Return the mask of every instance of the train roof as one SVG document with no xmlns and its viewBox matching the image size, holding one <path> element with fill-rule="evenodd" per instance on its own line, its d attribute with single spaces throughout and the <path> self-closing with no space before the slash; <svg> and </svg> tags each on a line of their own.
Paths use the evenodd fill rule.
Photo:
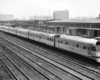
<svg viewBox="0 0 100 80">
<path fill-rule="evenodd" d="M 9 27 L 9 29 L 16 29 L 18 28 Z"/>
<path fill-rule="evenodd" d="M 42 35 L 49 36 L 50 34 L 49 33 L 41 32 L 40 34 Z"/>
<path fill-rule="evenodd" d="M 17 30 L 26 32 L 31 30 L 25 29 L 19 28 L 21 29 L 17 29 Z"/>
<path fill-rule="evenodd" d="M 34 33 L 42 35 L 51 37 L 55 35 L 57 34 L 55 34 L 49 33 L 37 31 L 31 31 L 29 32 Z"/>
<path fill-rule="evenodd" d="M 95 39 L 93 39 L 85 38 L 77 36 L 73 36 L 62 34 L 64 35 L 59 36 L 61 37 L 59 38 L 66 39 L 79 42 L 84 43 L 92 44 L 97 45 L 95 44 L 99 41 Z"/>
<path fill-rule="evenodd" d="M 38 31 L 30 30 L 30 33 L 34 33 L 39 34 L 41 33 Z"/>
<path fill-rule="evenodd" d="M 53 37 L 57 34 L 49 33 L 41 33 L 50 37 Z"/>
<path fill-rule="evenodd" d="M 10 27 L 4 26 L 1 27 L 4 28 L 8 28 Z"/>
<path fill-rule="evenodd" d="M 50 37 L 53 37 L 57 34 L 50 34 Z"/>
</svg>

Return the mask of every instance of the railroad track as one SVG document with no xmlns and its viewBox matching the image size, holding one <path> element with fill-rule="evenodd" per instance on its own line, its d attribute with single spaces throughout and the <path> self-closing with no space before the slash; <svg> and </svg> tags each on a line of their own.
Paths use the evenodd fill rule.
<svg viewBox="0 0 100 80">
<path fill-rule="evenodd" d="M 23 59 L 28 61 L 28 60 L 32 60 L 30 61 L 34 62 L 40 66 L 41 66 L 52 73 L 53 74 L 59 77 L 60 79 L 61 80 L 81 80 L 82 77 L 82 79 L 87 80 L 91 80 L 91 79 L 81 75 L 82 74 L 78 74 L 79 77 L 75 76 L 76 75 L 77 74 L 73 71 L 75 74 L 74 76 L 72 73 L 73 72 L 69 69 L 71 72 L 71 73 L 63 70 L 60 68 L 50 63 L 49 63 L 45 60 L 41 59 L 41 58 L 34 55 L 30 53 L 29 55 L 29 53 L 27 54 L 24 50 L 24 48 L 22 53 L 22 50 L 19 54 L 19 51 L 15 52 L 15 51 L 12 47 L 7 45 L 8 44 L 3 43 L 4 47 L 5 46 L 9 49 L 14 52 L 13 55 L 15 53 L 16 54 L 22 58 Z M 31 65 L 33 64 L 35 63 L 31 63 Z M 56 79 L 52 79 L 50 80 L 54 80 Z M 6 50 L 2 50 L 5 51 L 6 51 Z M 4 49 L 3 47 L 2 49 Z M 31 62 L 27 62 L 29 63 Z M 81 78 L 79 78 L 80 76 Z M 21 49 L 21 48 L 20 47 L 20 49 Z M 7 51 L 7 52 L 8 52 L 9 51 Z M 10 51 L 10 53 L 11 53 L 11 52 Z M 24 52 L 24 53 L 23 54 L 23 52 Z M 25 58 L 23 58 L 23 57 L 24 57 Z M 52 62 L 53 62 L 53 61 L 52 60 Z M 51 77 L 52 77 L 52 76 L 51 75 Z M 57 80 L 58 80 L 58 79 L 57 78 Z"/>
<path fill-rule="evenodd" d="M 31 65 L 29 65 L 30 64 L 23 60 L 23 59 L 17 56 L 12 52 L 8 49 L 7 48 L 1 45 L 0 48 L 1 48 L 0 55 L 2 55 L 3 56 L 3 61 L 5 61 L 7 63 L 7 65 L 11 65 L 10 67 L 14 68 L 13 67 L 11 63 L 13 63 L 24 75 L 26 78 L 23 78 L 23 75 L 21 75 L 19 73 L 17 75 L 20 75 L 20 78 L 16 80 L 62 80 L 56 77 L 54 77 L 53 75 L 51 79 L 47 77 L 44 74 L 41 73 L 40 72 L 38 73 L 38 71 L 35 69 Z M 4 58 L 5 57 L 5 58 Z M 26 79 L 27 78 L 27 79 Z"/>
<path fill-rule="evenodd" d="M 0 52 L 0 56 L 1 54 L 3 58 L 1 58 L 2 62 L 6 65 L 13 74 L 15 76 L 16 80 L 30 80 L 19 68 L 15 65 L 7 58 L 1 53 L 3 52 Z M 9 80 L 8 78 L 7 80 Z"/>
<path fill-rule="evenodd" d="M 0 80 L 17 80 L 17 79 L 10 69 L 9 68 L 2 60 L 0 57 Z"/>
<path fill-rule="evenodd" d="M 95 79 L 99 80 L 100 78 L 100 77 L 99 73 L 95 72 L 94 72 L 91 70 L 90 69 L 91 73 L 91 74 L 90 73 L 87 75 L 86 75 L 87 73 L 81 72 L 80 74 L 81 78 L 79 79 L 82 79 L 87 80 L 84 78 L 82 78 L 82 75 L 87 77 L 87 79 Z M 21 55 L 24 51 L 25 54 L 23 54 L 24 56 L 27 55 L 27 53 L 26 55 L 27 51 L 31 52 L 32 53 L 30 50 L 28 50 L 25 52 L 26 51 L 24 49 L 25 49 L 27 48 L 24 48 L 23 50 L 20 48 L 21 47 L 23 46 L 18 47 L 18 45 L 16 48 L 17 43 L 15 46 L 14 45 L 15 43 L 13 43 L 9 45 L 13 45 L 12 47 L 15 47 L 12 49 L 20 50 L 21 53 L 22 51 Z M 66 67 L 71 67 L 71 66 L 75 67 L 76 69 L 75 65 L 73 66 L 74 65 L 69 66 L 67 65 Z M 34 54 L 30 54 L 32 55 L 28 56 L 30 58 L 32 58 L 30 57 Z M 94 77 L 88 76 L 89 75 L 92 75 Z M 65 68 L 64 66 L 63 68 Z M 76 75 L 75 73 L 74 75 Z M 7 43 L 6 42 L 6 44 L 7 44 Z M 28 54 L 29 55 L 29 52 Z M 54 57 L 53 56 L 53 58 L 54 58 Z M 64 61 L 64 60 L 63 59 L 63 61 Z M 42 62 L 42 64 L 43 64 L 43 63 Z M 76 70 L 74 70 L 74 71 L 75 71 Z M 76 71 L 77 73 L 77 70 Z M 79 72 L 78 71 L 78 73 L 79 73 Z M 83 75 L 83 73 L 84 73 L 84 74 Z M 79 77 L 79 76 L 78 75 L 78 77 Z M 71 68 L 70 68 L 70 69 L 71 69 Z M 73 70 L 73 69 L 72 69 L 72 70 Z"/>
<path fill-rule="evenodd" d="M 33 51 L 38 52 L 38 54 L 40 54 L 46 57 L 56 61 L 60 63 L 65 66 L 69 67 L 76 70 L 81 73 L 90 77 L 94 79 L 98 79 L 99 80 L 100 76 L 100 69 L 96 67 L 92 66 L 88 64 L 83 63 L 78 61 L 79 63 L 77 63 L 77 61 L 73 59 L 67 58 L 69 59 L 65 59 L 65 58 L 60 56 L 54 52 L 53 54 L 52 51 L 48 50 L 50 51 L 46 50 L 36 47 L 36 44 L 35 46 L 31 44 L 26 41 L 21 40 L 16 38 L 14 38 L 10 36 L 9 35 L 10 40 L 12 38 L 14 39 L 12 41 L 25 47 Z M 82 64 L 79 64 L 80 62 Z"/>
</svg>

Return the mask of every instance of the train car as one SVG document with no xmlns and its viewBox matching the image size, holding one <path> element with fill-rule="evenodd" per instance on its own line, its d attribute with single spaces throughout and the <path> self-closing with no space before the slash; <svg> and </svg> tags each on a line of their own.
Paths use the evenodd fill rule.
<svg viewBox="0 0 100 80">
<path fill-rule="evenodd" d="M 73 36 L 62 34 L 64 35 L 60 35 L 59 37 L 56 37 L 55 44 L 56 47 L 61 49 L 76 53 L 80 55 L 81 55 L 97 60 L 99 63 L 100 61 L 100 48 L 99 50 L 100 46 L 100 41 L 94 39 L 90 39 L 77 36 Z"/>
<path fill-rule="evenodd" d="M 23 29 L 17 29 L 17 35 L 25 38 L 29 38 L 29 31 L 31 30 Z"/>
<path fill-rule="evenodd" d="M 10 27 L 8 30 L 9 33 L 17 35 L 17 28 Z"/>
<path fill-rule="evenodd" d="M 37 31 L 30 31 L 29 34 L 29 39 L 37 41 L 51 46 L 54 46 L 54 36 L 57 34 L 48 33 Z"/>
</svg>

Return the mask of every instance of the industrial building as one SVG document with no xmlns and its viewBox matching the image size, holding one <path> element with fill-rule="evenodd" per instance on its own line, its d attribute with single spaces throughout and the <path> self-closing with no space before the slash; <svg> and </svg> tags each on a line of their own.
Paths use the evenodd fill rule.
<svg viewBox="0 0 100 80">
<path fill-rule="evenodd" d="M 53 27 L 54 29 L 53 28 L 54 32 L 55 32 L 59 34 L 67 34 L 75 36 L 80 36 L 88 38 L 91 38 L 100 37 L 100 20 L 99 19 L 89 20 L 70 20 L 66 19 L 68 20 L 60 20 L 48 21 L 47 23 L 48 27 Z"/>
</svg>

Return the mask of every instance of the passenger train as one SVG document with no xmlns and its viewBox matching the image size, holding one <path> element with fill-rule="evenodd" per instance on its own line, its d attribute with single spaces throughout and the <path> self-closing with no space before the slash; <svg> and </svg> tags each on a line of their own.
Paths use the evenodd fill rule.
<svg viewBox="0 0 100 80">
<path fill-rule="evenodd" d="M 83 38 L 84 37 L 74 36 L 63 34 L 58 34 L 48 33 L 37 31 L 24 29 L 12 28 L 13 27 L 0 26 L 0 30 L 5 32 L 20 36 L 26 38 L 36 41 L 43 43 L 50 46 L 58 48 L 64 50 L 76 53 L 80 55 L 82 55 L 88 57 L 97 61 L 98 62 L 100 62 L 100 41 L 95 39 Z"/>
</svg>

